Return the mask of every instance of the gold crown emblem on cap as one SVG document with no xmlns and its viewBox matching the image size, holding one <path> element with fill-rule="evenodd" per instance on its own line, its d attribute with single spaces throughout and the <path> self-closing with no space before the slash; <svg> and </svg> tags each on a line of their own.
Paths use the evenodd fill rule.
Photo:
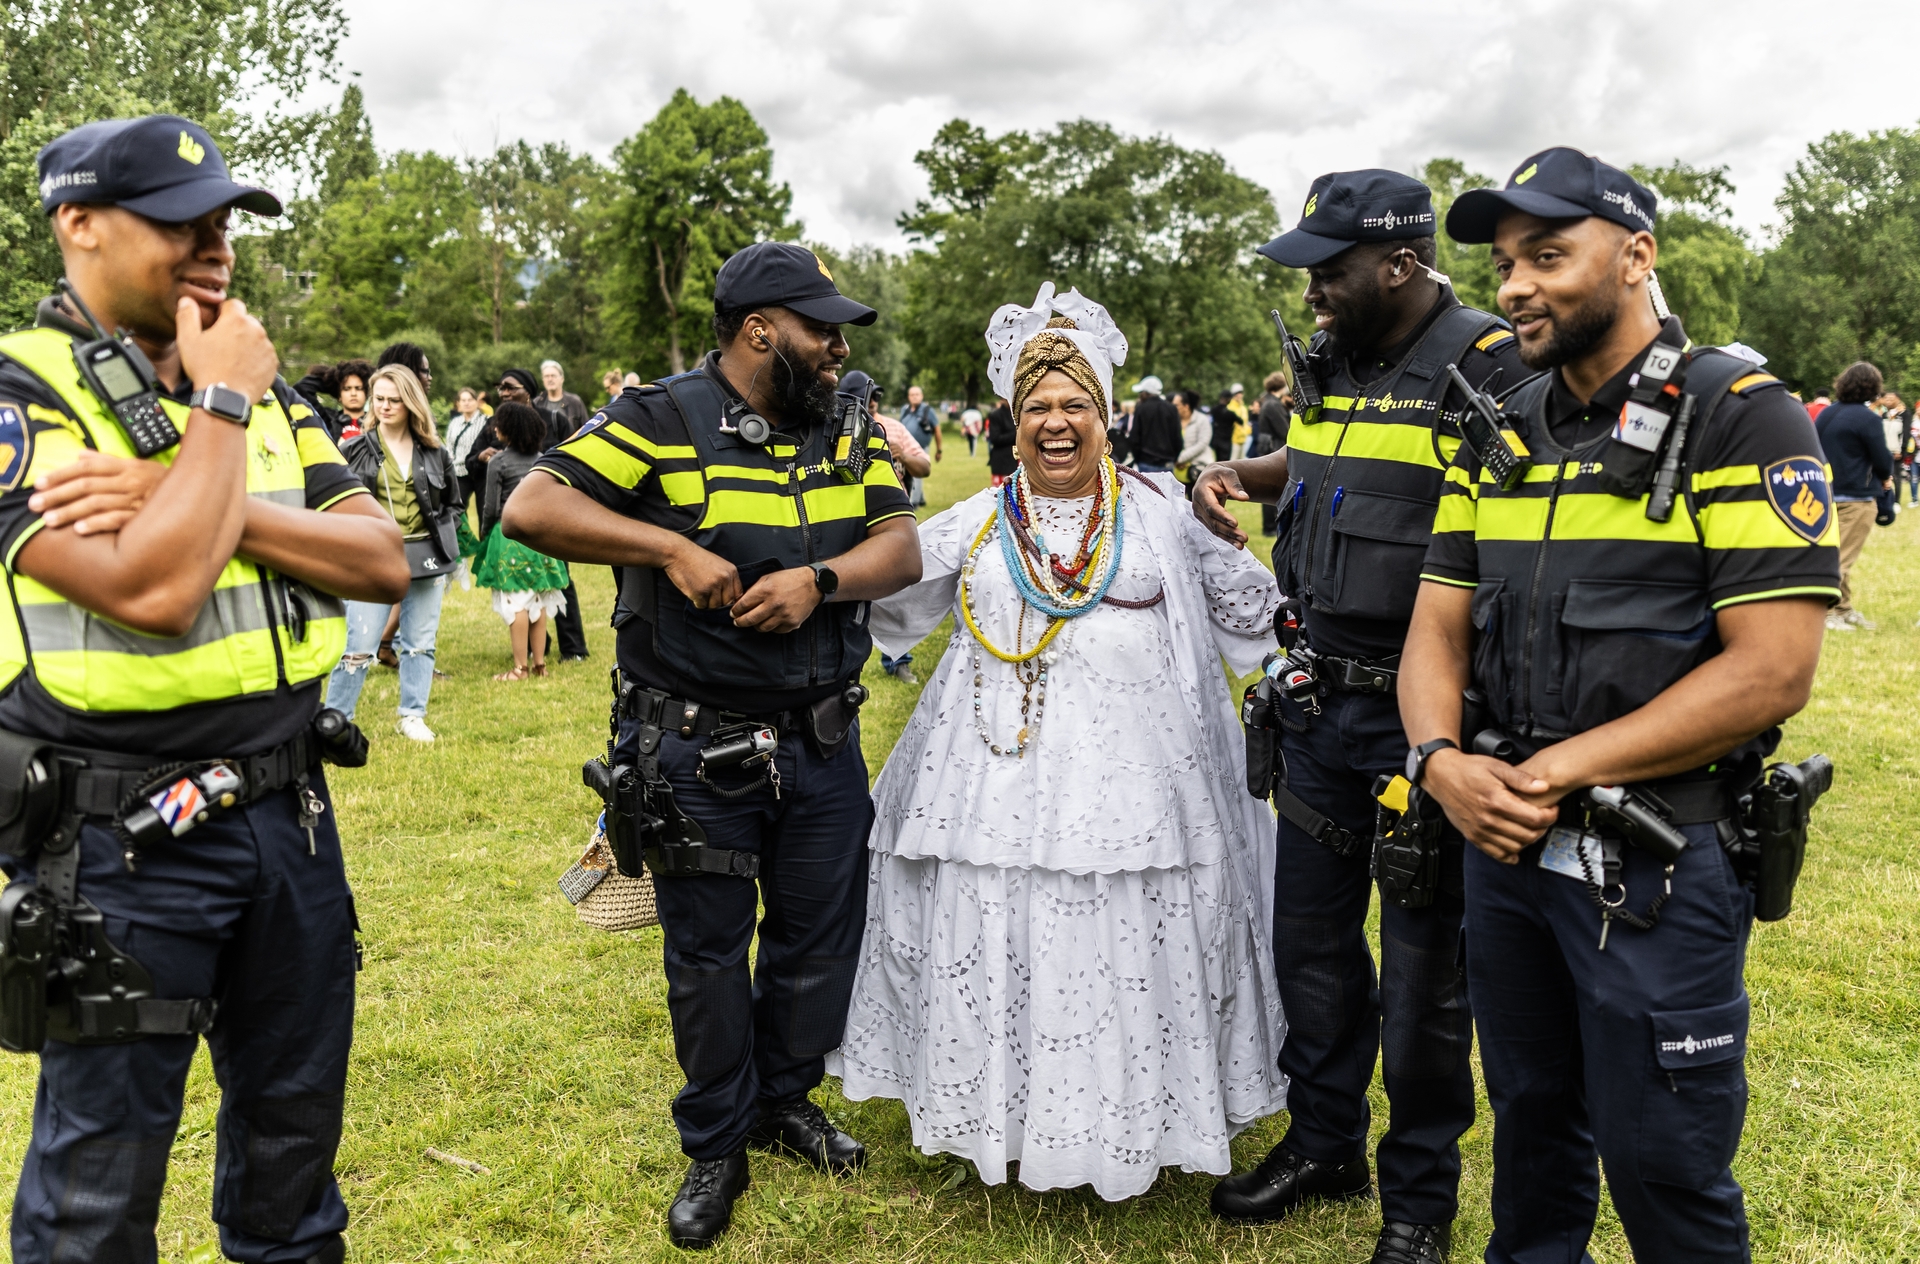
<svg viewBox="0 0 1920 1264">
<path fill-rule="evenodd" d="M 823 261 L 816 254 L 815 259 L 816 267 L 823 276 L 831 282 L 835 279 Z"/>
<path fill-rule="evenodd" d="M 1537 172 L 1539 164 L 1535 163 L 1529 165 L 1526 169 L 1514 177 L 1514 184 L 1523 184 L 1533 177 Z"/>
<path fill-rule="evenodd" d="M 203 161 L 206 151 L 204 146 L 195 141 L 189 133 L 183 129 L 180 133 L 180 139 L 177 152 L 180 157 L 197 166 Z"/>
<path fill-rule="evenodd" d="M 1311 217 L 1315 210 L 1317 205 L 1317 192 L 1309 197 L 1303 209 L 1302 218 L 1306 218 Z"/>
</svg>

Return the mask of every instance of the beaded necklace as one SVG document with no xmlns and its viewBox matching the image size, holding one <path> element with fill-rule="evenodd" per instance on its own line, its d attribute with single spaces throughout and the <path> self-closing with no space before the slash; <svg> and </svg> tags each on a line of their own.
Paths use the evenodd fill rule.
<svg viewBox="0 0 1920 1264">
<path fill-rule="evenodd" d="M 1046 551 L 1043 540 L 1030 533 L 1034 519 L 1023 466 L 1003 486 L 963 562 L 959 585 L 963 618 L 975 641 L 972 659 L 976 729 L 993 754 L 1020 757 L 1036 737 L 1044 709 L 1047 675 L 1060 650 L 1054 643 L 1071 620 L 1096 608 L 1104 599 L 1118 571 L 1123 542 L 1120 479 L 1112 460 L 1102 457 L 1101 484 L 1073 557 L 1069 561 Z M 1003 650 L 986 638 L 973 607 L 971 581 L 979 556 L 997 527 L 1003 561 L 1022 601 L 1013 651 Z M 1012 665 L 1022 688 L 1021 725 L 1011 750 L 996 742 L 987 728 L 983 707 L 984 671 L 979 648 Z M 1047 617 L 1049 623 L 1031 649 L 1023 648 L 1028 607 Z"/>
</svg>

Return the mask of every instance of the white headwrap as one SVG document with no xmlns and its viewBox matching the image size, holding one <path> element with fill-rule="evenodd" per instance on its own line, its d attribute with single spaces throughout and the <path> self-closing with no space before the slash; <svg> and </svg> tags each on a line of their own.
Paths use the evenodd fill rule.
<svg viewBox="0 0 1920 1264">
<path fill-rule="evenodd" d="M 987 375 L 998 395 L 1012 401 L 1018 360 L 1027 343 L 1044 331 L 1068 338 L 1079 348 L 1102 385 L 1107 408 L 1113 407 L 1113 369 L 1125 362 L 1128 346 L 1125 336 L 1102 306 L 1071 289 L 1064 295 L 1056 295 L 1053 282 L 1042 284 L 1032 307 L 1026 309 L 1014 303 L 1003 306 L 994 314 L 985 335 L 991 354 Z M 1076 328 L 1047 330 L 1048 322 L 1056 312 L 1073 320 Z"/>
</svg>

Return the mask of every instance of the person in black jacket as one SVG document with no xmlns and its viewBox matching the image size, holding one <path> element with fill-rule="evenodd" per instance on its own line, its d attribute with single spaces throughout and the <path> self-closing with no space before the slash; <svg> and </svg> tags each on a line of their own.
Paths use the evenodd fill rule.
<svg viewBox="0 0 1920 1264">
<path fill-rule="evenodd" d="M 336 444 L 342 444 L 358 436 L 365 420 L 368 383 L 374 368 L 362 359 L 349 359 L 333 365 L 316 365 L 292 388 L 310 404 Z M 326 407 L 318 402 L 322 395 L 333 397 L 341 404 L 337 409 Z"/>
<path fill-rule="evenodd" d="M 348 465 L 400 527 L 413 580 L 401 605 L 396 639 L 400 677 L 399 732 L 422 743 L 435 740 L 424 719 L 432 684 L 436 634 L 447 575 L 453 573 L 459 557 L 455 525 L 457 486 L 449 454 L 439 439 L 424 389 L 413 371 L 397 364 L 374 371 L 370 385 L 371 411 L 376 424 L 348 444 L 342 453 Z M 328 705 L 352 717 L 388 615 L 389 605 L 347 601 L 348 649 L 330 676 L 327 691 Z"/>
<path fill-rule="evenodd" d="M 1016 427 L 1008 400 L 1000 399 L 996 408 L 988 415 L 987 428 L 989 455 L 989 470 L 994 486 L 998 486 L 1013 473 L 1017 465 L 1015 449 Z"/>
<path fill-rule="evenodd" d="M 492 422 L 505 446 L 487 465 L 482 496 L 481 549 L 475 564 L 475 582 L 493 591 L 492 608 L 507 622 L 514 667 L 493 677 L 497 681 L 515 681 L 546 674 L 546 622 L 564 607 L 570 582 L 568 565 L 502 535 L 499 526 L 504 504 L 539 459 L 550 433 L 549 419 L 529 404 L 503 403 Z"/>
<path fill-rule="evenodd" d="M 1893 459 L 1887 447 L 1884 423 L 1868 404 L 1881 393 L 1883 381 L 1880 371 L 1870 363 L 1858 362 L 1845 369 L 1834 384 L 1835 403 L 1821 411 L 1814 424 L 1830 468 L 1839 531 L 1841 601 L 1827 616 L 1826 625 L 1830 631 L 1872 630 L 1875 625 L 1853 606 L 1849 575 L 1875 523 L 1878 510 L 1876 500 L 1882 490 L 1892 487 Z"/>
<path fill-rule="evenodd" d="M 1133 440 L 1136 468 L 1144 473 L 1171 472 L 1184 445 L 1182 422 L 1174 406 L 1161 396 L 1163 385 L 1158 377 L 1149 375 L 1136 384 L 1138 396 L 1134 412 Z"/>
</svg>

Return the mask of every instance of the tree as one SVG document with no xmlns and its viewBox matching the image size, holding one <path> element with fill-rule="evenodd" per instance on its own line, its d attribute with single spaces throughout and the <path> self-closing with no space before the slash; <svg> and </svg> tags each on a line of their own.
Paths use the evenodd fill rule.
<svg viewBox="0 0 1920 1264">
<path fill-rule="evenodd" d="M 235 169 L 269 170 L 284 166 L 306 146 L 323 115 L 294 113 L 289 104 L 315 80 L 332 81 L 346 22 L 338 0 L 16 0 L 0 10 L 0 214 L 0 248 L 11 265 L 0 285 L 0 326 L 23 323 L 60 274 L 59 256 L 38 205 L 35 153 L 47 141 L 82 122 L 164 110 L 186 115 L 208 127 Z"/>
<path fill-rule="evenodd" d="M 885 389 L 884 407 L 897 412 L 916 371 L 904 334 L 904 318 L 907 299 L 906 260 L 874 246 L 859 246 L 843 253 L 812 243 L 809 247 L 829 269 L 840 292 L 876 309 L 878 316 L 873 326 L 844 328 L 851 349 L 845 368 L 863 370 Z"/>
<path fill-rule="evenodd" d="M 1677 161 L 1661 168 L 1631 167 L 1629 173 L 1659 195 L 1656 237 L 1659 243 L 1658 278 L 1671 310 L 1680 317 L 1690 339 L 1698 345 L 1721 345 L 1736 340 L 1741 330 L 1741 307 L 1754 263 L 1753 251 L 1732 224 L 1727 202 L 1735 191 L 1725 167 L 1699 168 Z"/>
<path fill-rule="evenodd" d="M 729 96 L 703 106 L 681 88 L 648 124 L 614 151 L 616 193 L 610 206 L 603 244 L 611 264 L 608 304 L 617 323 L 636 346 L 664 343 L 669 370 L 685 371 L 684 343 L 701 341 L 710 308 L 712 274 L 728 256 L 756 240 L 792 238 L 799 230 L 788 223 L 791 189 L 771 179 L 772 154 L 766 134 L 744 105 Z"/>
<path fill-rule="evenodd" d="M 1150 373 L 1212 393 L 1233 378 L 1254 378 L 1273 361 L 1278 345 L 1263 314 L 1274 298 L 1251 249 L 1273 235 L 1278 219 L 1266 190 L 1231 171 L 1217 152 L 1184 149 L 1164 137 L 1125 137 L 1104 124 L 1081 119 L 1033 137 L 1016 131 L 993 139 L 964 120 L 953 120 L 915 160 L 928 172 L 932 196 L 900 219 L 902 228 L 924 246 L 909 263 L 906 341 L 916 363 L 931 371 L 942 386 L 977 403 L 985 384 L 986 351 L 981 335 L 991 314 L 1004 302 L 1027 302 L 1043 280 L 1077 288 L 1104 304 L 1130 338 L 1127 378 Z"/>
<path fill-rule="evenodd" d="M 1500 283 L 1491 261 L 1489 245 L 1462 245 L 1445 233 L 1444 226 L 1448 212 L 1460 195 L 1470 190 L 1494 186 L 1495 182 L 1483 174 L 1469 171 L 1461 161 L 1448 157 L 1435 157 L 1415 174 L 1431 190 L 1436 222 L 1436 270 L 1450 277 L 1456 294 L 1465 305 L 1498 314 L 1497 293 Z"/>
<path fill-rule="evenodd" d="M 1812 144 L 1792 170 L 1775 205 L 1782 219 L 1776 244 L 1762 257 L 1743 312 L 1743 338 L 1772 357 L 1769 368 L 1806 391 L 1824 389 L 1849 362 L 1871 360 L 1907 395 L 1920 387 L 1920 312 L 1912 300 L 1920 285 L 1920 133 L 1909 128 L 1860 135 L 1838 132 Z"/>
</svg>

